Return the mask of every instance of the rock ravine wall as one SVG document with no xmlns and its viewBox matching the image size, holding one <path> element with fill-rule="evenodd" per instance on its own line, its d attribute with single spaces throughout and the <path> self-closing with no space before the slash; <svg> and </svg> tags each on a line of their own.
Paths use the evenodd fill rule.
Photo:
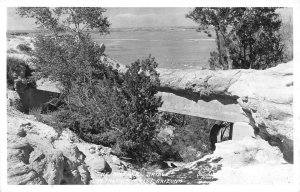
<svg viewBox="0 0 300 192">
<path fill-rule="evenodd" d="M 289 162 L 293 162 L 293 62 L 288 62 L 266 70 L 246 70 L 240 69 L 223 71 L 223 70 L 181 70 L 159 69 L 161 84 L 159 90 L 164 102 L 161 110 L 166 111 L 231 122 L 243 122 L 251 126 L 256 136 L 259 136 L 266 140 L 272 145 L 278 146 L 284 154 L 284 158 Z"/>
</svg>

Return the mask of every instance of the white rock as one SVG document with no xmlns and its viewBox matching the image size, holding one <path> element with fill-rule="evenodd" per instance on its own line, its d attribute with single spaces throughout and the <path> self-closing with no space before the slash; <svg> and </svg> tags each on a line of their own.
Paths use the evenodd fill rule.
<svg viewBox="0 0 300 192">
<path fill-rule="evenodd" d="M 245 137 L 255 137 L 254 132 L 254 131 L 253 127 L 248 124 L 248 123 L 241 122 L 237 122 L 233 124 L 232 139 L 233 140 L 240 140 L 244 138 Z"/>
<path fill-rule="evenodd" d="M 89 152 L 92 154 L 96 153 L 95 152 L 95 149 L 91 148 L 90 150 L 89 148 Z"/>
<path fill-rule="evenodd" d="M 112 156 L 112 160 L 113 164 L 120 166 L 121 164 L 121 163 L 120 159 L 116 156 Z"/>
<path fill-rule="evenodd" d="M 92 169 L 95 173 L 104 172 L 106 171 L 106 164 L 107 164 L 105 160 L 103 159 L 105 158 L 99 157 L 98 157 L 94 159 L 92 163 Z"/>
</svg>

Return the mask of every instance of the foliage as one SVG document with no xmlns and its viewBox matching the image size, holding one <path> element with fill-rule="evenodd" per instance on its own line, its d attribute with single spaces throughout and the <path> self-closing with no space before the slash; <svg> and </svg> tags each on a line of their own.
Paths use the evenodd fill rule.
<svg viewBox="0 0 300 192">
<path fill-rule="evenodd" d="M 96 30 L 101 34 L 107 33 L 110 25 L 106 17 L 102 16 L 106 9 L 99 7 L 58 7 L 54 8 L 44 7 L 22 7 L 15 9 L 20 16 L 28 18 L 33 18 L 38 27 L 52 33 L 45 35 L 39 35 L 34 43 L 35 48 L 36 48 L 32 54 L 33 62 L 38 67 L 39 77 L 50 77 L 51 80 L 58 81 L 62 83 L 66 92 L 71 88 L 71 82 L 77 81 L 78 83 L 94 79 L 89 77 L 90 76 L 100 75 L 106 70 L 101 63 L 99 51 L 100 47 L 91 41 L 89 31 Z"/>
<path fill-rule="evenodd" d="M 34 107 L 30 109 L 28 114 L 31 115 L 35 115 L 33 116 L 37 115 L 40 115 L 41 111 L 41 107 Z"/>
<path fill-rule="evenodd" d="M 140 156 L 138 161 L 142 161 L 153 158 L 151 153 L 155 150 L 151 144 L 156 133 L 158 122 L 158 117 L 157 115 L 158 109 L 162 104 L 161 98 L 156 95 L 158 87 L 160 83 L 156 69 L 157 65 L 158 65 L 150 55 L 147 59 L 140 61 L 138 60 L 130 65 L 124 75 L 124 81 L 122 85 L 122 91 L 125 104 L 121 105 L 122 115 L 121 122 L 119 122 L 122 133 L 122 141 L 125 143 L 120 146 L 129 156 Z"/>
<path fill-rule="evenodd" d="M 17 8 L 17 12 L 20 16 L 28 18 L 34 18 L 36 24 L 40 29 L 44 29 L 52 32 L 56 35 L 63 32 L 68 32 L 77 35 L 77 37 L 81 38 L 81 35 L 88 31 L 96 29 L 99 33 L 103 34 L 104 33 L 108 33 L 108 31 L 110 24 L 107 19 L 107 17 L 104 17 L 103 14 L 106 10 L 106 9 L 99 7 L 58 7 L 54 8 L 44 7 L 21 7 Z"/>
<path fill-rule="evenodd" d="M 24 44 L 19 44 L 17 47 L 17 49 L 21 50 L 19 51 L 23 51 L 27 53 L 28 53 L 32 50 L 28 45 Z"/>
<path fill-rule="evenodd" d="M 57 119 L 66 127 L 70 127 L 82 138 L 93 143 L 103 144 L 109 146 L 115 143 L 115 138 L 113 130 L 100 129 L 98 122 L 103 118 L 109 118 L 113 112 L 108 110 L 112 108 L 108 105 L 114 105 L 113 100 L 110 102 L 113 97 L 112 93 L 113 85 L 117 86 L 121 81 L 118 72 L 102 62 L 101 57 L 100 47 L 96 44 L 87 36 L 79 41 L 72 35 L 65 35 L 58 38 L 54 38 L 50 36 L 38 36 L 34 44 L 35 48 L 33 55 L 33 62 L 37 67 L 38 78 L 43 77 L 48 77 L 52 80 L 62 82 L 66 96 L 67 107 L 57 115 Z"/>
<path fill-rule="evenodd" d="M 281 25 L 281 21 L 278 14 L 275 12 L 277 8 L 244 8 L 196 8 L 186 16 L 199 24 L 199 28 L 198 31 L 204 31 L 207 33 L 209 27 L 213 27 L 216 34 L 217 52 L 211 54 L 210 65 L 213 68 L 229 69 L 230 68 L 240 68 L 247 69 L 251 68 L 256 69 L 264 69 L 275 65 L 282 61 L 283 61 L 283 48 L 284 48 L 279 31 Z"/>
<path fill-rule="evenodd" d="M 218 69 L 222 69 L 223 67 L 221 63 L 219 62 L 220 56 L 218 52 L 214 51 L 212 52 L 210 52 L 210 56 L 209 61 L 210 69 L 214 70 Z"/>
<path fill-rule="evenodd" d="M 190 162 L 199 159 L 205 155 L 211 152 L 210 145 L 209 136 L 210 132 L 210 128 L 216 120 L 207 119 L 196 117 L 178 114 L 167 113 L 163 113 L 162 119 L 167 122 L 164 123 L 175 127 L 174 136 L 172 142 L 171 148 L 169 153 L 174 153 L 178 152 L 184 162 Z"/>
<path fill-rule="evenodd" d="M 63 130 L 62 129 L 61 122 L 58 121 L 60 113 L 59 111 L 48 112 L 44 114 L 41 114 L 42 110 L 42 107 L 34 107 L 30 109 L 29 110 L 28 114 L 34 116 L 35 120 L 42 123 L 52 127 L 57 131 L 57 133 L 61 134 Z"/>
<path fill-rule="evenodd" d="M 29 115 L 33 115 L 36 119 L 38 121 L 43 123 L 44 122 L 43 118 L 41 114 L 41 107 L 34 107 L 30 109 L 28 113 Z"/>
<path fill-rule="evenodd" d="M 199 8 L 197 7 L 187 15 L 186 16 L 194 21 L 199 24 L 197 31 L 203 31 L 209 35 L 210 35 L 210 31 L 209 30 L 212 26 L 216 34 L 216 39 L 218 55 L 218 62 L 222 68 L 223 69 L 227 69 L 231 66 L 228 66 L 229 51 L 226 48 L 228 47 L 228 43 L 226 40 L 225 35 L 227 31 L 228 24 L 232 21 L 234 17 L 231 14 L 231 8 Z"/>
<path fill-rule="evenodd" d="M 106 71 L 110 70 L 102 63 L 101 58 L 100 47 L 92 41 L 88 35 L 80 40 L 82 41 L 77 41 L 75 36 L 69 35 L 64 35 L 60 37 L 54 38 L 50 36 L 45 36 L 39 35 L 36 39 L 34 43 L 35 49 L 32 54 L 33 58 L 32 62 L 36 65 L 37 69 L 38 78 L 43 77 L 48 77 L 52 80 L 61 82 L 66 92 L 71 88 L 73 82 L 76 82 L 77 84 L 88 83 L 93 83 L 94 79 L 101 79 L 105 75 L 109 75 Z M 114 72 L 111 70 L 112 74 Z"/>
<path fill-rule="evenodd" d="M 200 158 L 209 153 L 210 153 L 210 146 L 209 137 L 211 124 L 211 120 L 194 117 L 188 117 L 187 115 L 187 125 L 180 129 L 176 129 L 175 134 L 173 148 L 179 152 L 183 158 L 184 161 L 189 161 L 187 162 L 193 161 Z M 193 150 L 188 150 L 190 149 L 195 149 Z"/>
<path fill-rule="evenodd" d="M 14 83 L 14 80 L 18 78 L 19 76 L 23 78 L 25 78 L 31 76 L 32 71 L 26 63 L 22 60 L 17 58 L 11 57 L 7 57 L 7 83 L 9 87 L 13 87 Z"/>
<path fill-rule="evenodd" d="M 122 81 L 111 76 L 95 80 L 92 84 L 87 83 L 79 85 L 74 83 L 67 99 L 67 108 L 62 112 L 60 121 L 65 122 L 65 126 L 69 127 L 85 140 L 111 147 L 116 145 L 122 151 L 122 155 L 133 158 L 141 163 L 149 159 L 153 149 L 151 143 L 155 135 L 157 127 L 157 108 L 162 105 L 159 97 L 155 96 L 157 92 L 156 88 L 159 84 L 158 75 L 155 69 L 157 65 L 153 58 L 149 57 L 148 59 L 134 62 L 122 76 Z"/>
</svg>

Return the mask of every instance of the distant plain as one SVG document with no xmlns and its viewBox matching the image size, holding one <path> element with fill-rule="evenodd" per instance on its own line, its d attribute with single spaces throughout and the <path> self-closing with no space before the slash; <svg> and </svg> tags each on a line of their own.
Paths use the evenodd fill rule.
<svg viewBox="0 0 300 192">
<path fill-rule="evenodd" d="M 154 57 L 158 63 L 160 68 L 180 69 L 187 68 L 209 68 L 208 61 L 210 56 L 210 52 L 216 50 L 216 45 L 214 36 L 210 37 L 203 33 L 198 32 L 193 28 L 176 27 L 174 28 L 134 29 L 130 28 L 126 29 L 112 30 L 109 35 L 101 36 L 93 32 L 92 37 L 96 42 L 101 43 L 103 42 L 106 46 L 106 53 L 112 58 L 123 64 L 127 65 L 138 59 L 144 59 L 150 54 Z"/>
</svg>

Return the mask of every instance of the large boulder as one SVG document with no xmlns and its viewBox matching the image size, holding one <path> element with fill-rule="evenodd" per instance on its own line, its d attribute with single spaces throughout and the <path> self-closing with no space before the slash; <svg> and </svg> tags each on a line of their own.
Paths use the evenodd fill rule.
<svg viewBox="0 0 300 192">
<path fill-rule="evenodd" d="M 216 157 L 222 157 L 221 161 L 219 162 L 222 166 L 221 170 L 213 175 L 217 179 L 214 184 L 283 184 L 291 184 L 293 181 L 293 165 L 288 163 L 283 159 L 283 155 L 280 151 L 278 147 L 271 146 L 264 140 L 257 138 L 245 137 L 241 140 L 237 141 L 227 141 L 223 143 L 219 143 L 217 144 L 215 153 L 213 155 Z"/>
<path fill-rule="evenodd" d="M 212 154 L 204 157 L 198 160 L 184 165 L 168 171 L 164 173 L 163 179 L 168 179 L 172 182 L 179 181 L 179 184 L 225 184 L 229 185 L 233 184 L 278 185 L 285 185 L 293 183 L 293 165 L 286 162 L 283 158 L 283 156 L 278 147 L 270 146 L 266 141 L 259 138 L 245 137 L 243 139 L 236 141 L 229 140 L 221 143 L 216 143 L 216 151 Z"/>
<path fill-rule="evenodd" d="M 14 108 L 18 110 L 22 110 L 23 107 L 21 101 L 20 97 L 17 92 L 7 89 L 7 93 L 6 91 L 7 97 L 7 107 L 10 108 Z"/>
<path fill-rule="evenodd" d="M 159 90 L 166 101 L 163 107 L 172 109 L 170 112 L 183 113 L 196 116 L 231 122 L 242 122 L 250 124 L 253 128 L 255 133 L 273 145 L 279 146 L 288 162 L 293 162 L 293 62 L 288 62 L 266 70 L 246 70 L 242 69 L 230 70 L 225 71 L 221 70 L 216 71 L 210 70 L 169 70 L 163 69 L 159 70 L 161 83 Z M 182 98 L 184 105 L 178 108 L 174 108 L 178 103 L 178 97 Z M 163 94 L 173 94 L 177 96 L 167 97 Z M 188 114 L 192 111 L 195 114 Z M 171 98 L 175 98 L 173 103 Z M 208 114 L 209 116 L 202 116 Z"/>
<path fill-rule="evenodd" d="M 55 142 L 59 137 L 59 133 L 51 127 L 41 123 L 18 117 L 8 116 L 8 152 L 7 156 L 8 166 L 8 183 L 11 184 L 87 184 L 89 179 L 85 177 L 88 175 L 85 166 L 86 166 L 83 162 L 83 157 L 80 153 L 77 147 L 68 142 L 64 142 L 64 145 L 56 145 Z"/>
</svg>

